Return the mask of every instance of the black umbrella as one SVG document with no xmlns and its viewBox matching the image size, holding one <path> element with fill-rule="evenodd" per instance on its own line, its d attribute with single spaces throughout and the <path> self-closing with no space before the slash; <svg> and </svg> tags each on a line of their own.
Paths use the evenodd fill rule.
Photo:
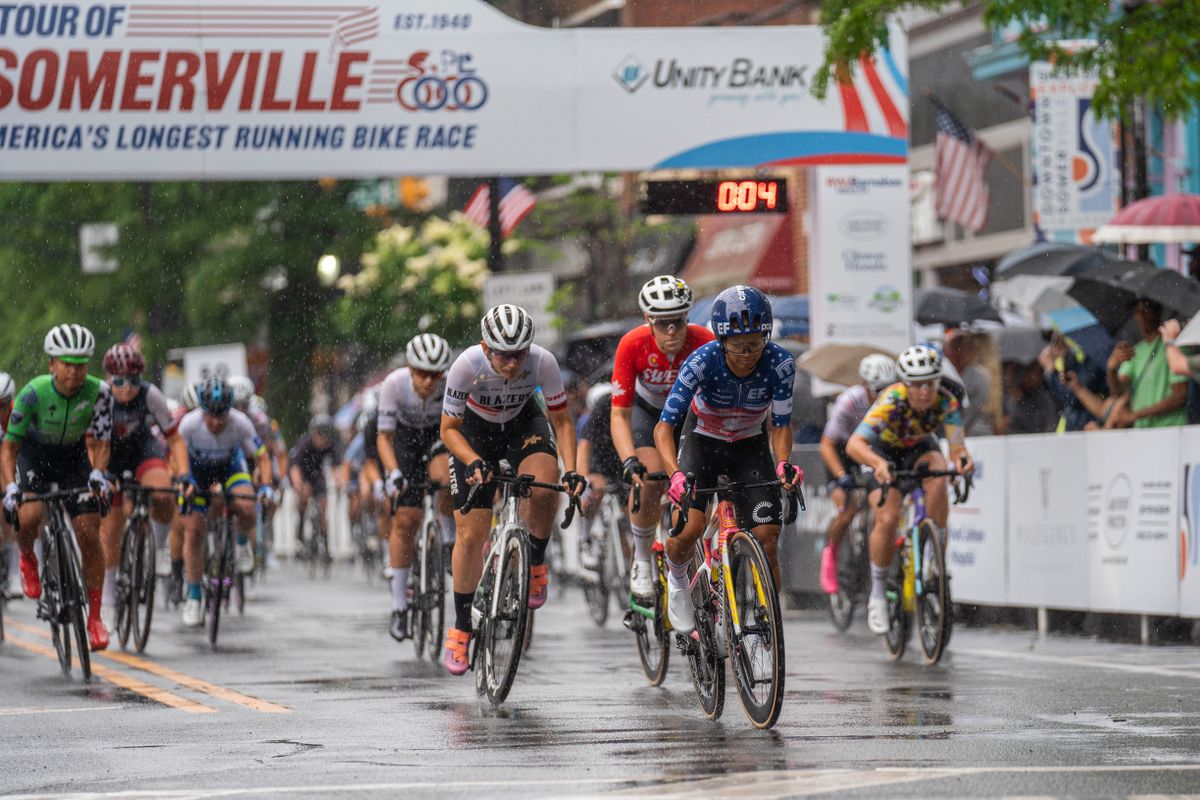
<svg viewBox="0 0 1200 800">
<path fill-rule="evenodd" d="M 924 325 L 939 324 L 949 326 L 957 326 L 980 320 L 1003 322 L 998 311 L 976 295 L 960 290 L 945 287 L 917 288 L 915 295 L 915 318 L 918 323 Z"/>
<path fill-rule="evenodd" d="M 1013 252 L 999 261 L 996 268 L 995 281 L 1022 275 L 1057 276 L 1071 276 L 1088 273 L 1100 266 L 1116 259 L 1098 250 L 1082 246 L 1051 242 L 1039 242 Z"/>
<path fill-rule="evenodd" d="M 1105 264 L 1086 276 L 1077 276 L 1068 294 L 1091 312 L 1104 328 L 1115 335 L 1130 318 L 1132 305 L 1135 299 L 1143 297 L 1162 304 L 1166 317 L 1175 314 L 1188 319 L 1200 311 L 1200 286 L 1179 273 L 1144 262 L 1119 261 Z"/>
</svg>

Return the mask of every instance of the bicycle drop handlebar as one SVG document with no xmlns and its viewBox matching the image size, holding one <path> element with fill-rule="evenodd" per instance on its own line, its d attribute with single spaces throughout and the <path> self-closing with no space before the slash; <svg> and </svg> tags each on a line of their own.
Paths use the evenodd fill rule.
<svg viewBox="0 0 1200 800">
<path fill-rule="evenodd" d="M 631 511 L 636 515 L 640 510 L 640 492 L 641 484 L 637 482 L 632 482 L 632 490 Z M 641 476 L 642 481 L 664 481 L 670 479 L 666 472 L 658 471 L 660 472 L 647 473 Z"/>
<path fill-rule="evenodd" d="M 903 485 L 913 483 L 913 488 L 925 479 L 944 477 L 951 478 L 951 485 L 954 491 L 954 504 L 958 505 L 967 501 L 973 486 L 973 476 L 964 474 L 952 469 L 942 470 L 931 470 L 918 468 L 910 470 L 892 470 L 893 480 L 881 485 L 880 499 L 876 502 L 877 507 L 882 507 L 886 501 L 888 490 L 895 489 L 905 494 L 912 490 Z M 961 484 L 955 478 L 963 478 Z"/>
<path fill-rule="evenodd" d="M 470 513 L 476 494 L 488 483 L 510 484 L 516 487 L 516 494 L 520 497 L 528 497 L 532 488 L 538 488 L 565 493 L 568 497 L 568 508 L 565 513 L 564 520 L 560 526 L 561 530 L 569 527 L 580 505 L 579 497 L 571 493 L 563 485 L 535 481 L 532 475 L 524 474 L 518 476 L 494 475 L 487 481 L 475 484 L 469 490 L 465 503 L 458 510 L 464 514 Z"/>
<path fill-rule="evenodd" d="M 682 531 L 687 519 L 686 509 L 690 508 L 691 501 L 695 496 L 725 493 L 734 493 L 757 488 L 782 488 L 778 480 L 772 480 L 750 483 L 726 482 L 708 489 L 695 489 L 696 479 L 694 473 L 687 473 L 686 478 L 686 489 L 682 503 L 678 504 L 680 511 L 678 518 L 669 533 L 669 537 L 675 537 Z M 786 490 L 790 500 L 788 511 L 783 524 L 789 525 L 794 522 L 800 510 L 806 510 L 801 486 L 798 484 L 791 489 Z"/>
<path fill-rule="evenodd" d="M 424 493 L 434 494 L 448 486 L 442 482 L 429 480 L 407 485 L 408 490 L 416 489 Z M 402 493 L 398 493 L 390 497 L 390 514 L 394 515 L 398 508 Z"/>
</svg>

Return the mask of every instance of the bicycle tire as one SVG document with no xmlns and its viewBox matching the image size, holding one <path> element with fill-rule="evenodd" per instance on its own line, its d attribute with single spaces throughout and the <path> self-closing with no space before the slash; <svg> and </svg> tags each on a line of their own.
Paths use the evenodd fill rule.
<svg viewBox="0 0 1200 800">
<path fill-rule="evenodd" d="M 526 656 L 531 648 L 535 629 L 536 610 L 529 609 L 523 637 L 521 650 L 522 656 Z"/>
<path fill-rule="evenodd" d="M 715 620 L 718 600 L 709 579 L 695 581 L 692 591 L 693 604 L 695 608 L 696 638 L 684 637 L 693 684 L 703 713 L 709 720 L 717 720 L 723 711 L 726 685 L 725 664 L 717 649 Z M 699 543 L 688 574 L 690 581 L 704 561 Z"/>
<path fill-rule="evenodd" d="M 885 647 L 891 661 L 898 661 L 903 657 L 911 631 L 911 613 L 904 609 L 903 600 L 903 569 L 902 560 L 907 558 L 907 541 L 902 548 L 898 548 L 887 576 L 886 593 L 888 606 L 889 628 L 883 637 Z"/>
<path fill-rule="evenodd" d="M 45 529 L 42 536 L 43 548 L 42 585 L 43 595 L 39 605 L 39 617 L 44 608 L 46 618 L 51 628 L 51 637 L 62 672 L 66 676 L 70 675 L 72 659 L 70 634 L 61 620 L 63 599 L 61 590 L 64 574 L 58 554 L 56 538 Z"/>
<path fill-rule="evenodd" d="M 132 531 L 133 519 L 128 518 L 122 532 L 115 590 L 115 604 L 114 608 L 116 616 L 115 625 L 117 638 L 121 648 L 126 649 L 132 627 L 130 601 L 132 593 L 132 586 L 135 569 L 134 561 L 136 557 Z"/>
<path fill-rule="evenodd" d="M 629 583 L 630 557 L 633 551 L 632 534 L 628 520 L 624 513 L 618 513 L 615 526 L 610 529 L 610 547 L 606 548 L 608 555 L 605 563 L 609 568 L 607 577 L 611 595 L 615 596 L 619 610 L 623 612 L 630 610 L 630 587 Z"/>
<path fill-rule="evenodd" d="M 607 623 L 609 604 L 609 589 L 607 585 L 607 530 L 603 530 L 604 539 L 599 539 L 589 531 L 581 546 L 587 548 L 589 556 L 594 555 L 595 566 L 591 568 L 595 575 L 581 577 L 584 597 L 589 616 L 597 627 L 602 627 Z"/>
<path fill-rule="evenodd" d="M 730 576 L 741 624 L 740 635 L 734 632 L 732 614 L 727 612 L 735 604 L 727 602 L 727 611 L 724 615 L 726 641 L 730 643 L 730 655 L 735 679 L 744 711 L 757 729 L 769 729 L 777 722 L 783 705 L 786 673 L 785 644 L 781 608 L 770 565 L 759 541 L 749 532 L 743 530 L 733 533 L 728 542 Z M 756 690 L 765 683 L 768 687 L 765 692 Z"/>
<path fill-rule="evenodd" d="M 213 553 L 210 558 L 210 568 L 207 575 L 208 597 L 208 637 L 212 648 L 216 650 L 220 624 L 221 612 L 225 597 L 225 579 L 228 572 L 228 545 L 229 533 L 225 522 L 222 522 L 216 534 Z"/>
<path fill-rule="evenodd" d="M 511 690 L 525 643 L 525 633 L 529 616 L 528 600 L 530 568 L 528 535 L 519 528 L 507 532 L 497 559 L 487 567 L 495 572 L 495 589 L 498 593 L 497 616 L 491 616 L 491 596 L 486 597 L 487 610 L 483 618 L 480 633 L 480 655 L 483 663 L 477 664 L 477 690 L 481 689 L 493 705 L 502 705 Z"/>
<path fill-rule="evenodd" d="M 77 549 L 73 542 L 66 540 L 66 532 L 61 530 L 59 534 L 64 540 L 66 557 L 59 562 L 65 565 L 66 577 L 63 596 L 69 624 L 68 628 L 74 632 L 77 655 L 84 682 L 90 682 L 91 678 L 90 648 L 86 627 L 84 579 Z M 65 631 L 64 636 L 70 635 Z"/>
<path fill-rule="evenodd" d="M 651 686 L 658 686 L 662 684 L 667 674 L 669 664 L 671 635 L 670 625 L 666 610 L 666 574 L 663 554 L 656 551 L 652 562 L 655 566 L 655 585 L 654 620 L 646 619 L 635 611 L 634 628 L 639 658 L 645 675 Z"/>
<path fill-rule="evenodd" d="M 129 606 L 136 653 L 142 653 L 149 639 L 154 607 L 154 599 L 156 583 L 155 569 L 157 544 L 147 522 L 144 520 L 136 535 L 136 551 L 134 579 Z"/>
<path fill-rule="evenodd" d="M 427 621 L 425 633 L 426 639 L 426 651 L 433 663 L 440 663 L 440 649 L 443 639 L 445 627 L 445 578 L 441 542 L 442 532 L 440 523 L 434 519 L 429 521 L 425 531 L 428 569 L 426 606 Z"/>
<path fill-rule="evenodd" d="M 939 663 L 950 633 L 951 619 L 944 547 L 940 527 L 930 519 L 924 519 L 918 526 L 921 551 L 919 571 L 922 581 L 922 592 L 917 596 L 915 615 L 917 623 L 918 639 L 924 664 L 930 666 Z"/>
<path fill-rule="evenodd" d="M 859 510 L 842 539 L 838 550 L 837 561 L 838 591 L 834 594 L 827 595 L 831 619 L 836 629 L 843 632 L 851 626 L 856 611 L 860 605 L 869 574 L 868 548 L 867 543 L 869 539 L 868 512 L 865 508 Z"/>
</svg>

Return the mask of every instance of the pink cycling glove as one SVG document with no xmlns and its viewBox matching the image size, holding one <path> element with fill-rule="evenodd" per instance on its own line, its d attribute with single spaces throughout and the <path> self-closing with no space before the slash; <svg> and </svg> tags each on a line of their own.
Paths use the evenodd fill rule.
<svg viewBox="0 0 1200 800">
<path fill-rule="evenodd" d="M 802 482 L 804 477 L 804 469 L 793 465 L 786 461 L 778 462 L 776 470 L 778 478 L 782 481 L 788 481 L 787 471 L 790 467 L 795 478 L 795 483 L 798 484 Z"/>
<path fill-rule="evenodd" d="M 681 471 L 676 471 L 671 475 L 668 493 L 671 500 L 677 504 L 681 503 L 686 493 L 686 486 L 687 480 L 685 474 Z"/>
</svg>

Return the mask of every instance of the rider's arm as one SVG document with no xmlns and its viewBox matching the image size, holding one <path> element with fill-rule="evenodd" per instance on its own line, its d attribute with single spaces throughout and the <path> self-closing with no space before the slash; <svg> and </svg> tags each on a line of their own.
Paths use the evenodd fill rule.
<svg viewBox="0 0 1200 800">
<path fill-rule="evenodd" d="M 377 436 L 376 442 L 378 455 L 384 472 L 388 473 L 398 468 L 398 463 L 393 446 L 391 431 L 385 431 L 381 428 Z M 443 433 L 443 442 L 445 434 Z"/>
<path fill-rule="evenodd" d="M 669 475 L 679 471 L 679 465 L 676 456 L 676 449 L 674 435 L 675 428 L 671 424 L 661 421 L 655 424 L 653 432 L 655 444 L 663 463 L 665 471 Z"/>
<path fill-rule="evenodd" d="M 91 437 L 87 437 L 86 447 L 90 463 L 93 468 L 102 471 L 107 471 L 109 465 L 111 453 L 111 442 L 107 439 L 96 439 Z"/>
<path fill-rule="evenodd" d="M 176 430 L 167 437 L 170 465 L 175 475 L 181 477 L 189 473 L 189 462 L 186 442 Z"/>
<path fill-rule="evenodd" d="M 481 458 L 467 441 L 462 431 L 463 418 L 442 414 L 440 432 L 442 441 L 453 456 L 464 465 L 470 465 Z M 382 449 L 380 453 L 382 459 Z"/>
<path fill-rule="evenodd" d="M 819 451 L 823 462 L 831 474 L 835 479 L 841 476 L 845 472 L 844 467 L 838 455 L 836 444 L 830 437 L 822 436 L 819 443 Z"/>
<path fill-rule="evenodd" d="M 847 455 L 856 462 L 877 471 L 882 467 L 887 465 L 886 460 L 871 448 L 868 440 L 863 434 L 856 432 L 848 439 L 846 449 Z"/>
<path fill-rule="evenodd" d="M 776 463 L 783 461 L 789 461 L 793 445 L 793 432 L 790 424 L 785 426 L 772 425 L 768 427 L 770 444 Z"/>
<path fill-rule="evenodd" d="M 16 458 L 20 445 L 19 441 L 6 438 L 0 445 L 0 483 L 5 487 L 14 482 L 16 473 Z"/>
<path fill-rule="evenodd" d="M 585 438 L 578 440 L 578 454 L 577 456 L 579 465 L 582 469 L 578 470 L 582 474 L 591 474 L 597 471 L 593 469 L 591 462 L 591 443 L 589 439 Z"/>
<path fill-rule="evenodd" d="M 636 379 L 634 364 L 634 338 L 628 333 L 618 344 L 614 357 L 614 364 L 612 376 L 613 393 L 612 408 L 610 416 L 611 436 L 619 458 L 622 462 L 635 454 L 635 449 L 632 431 L 632 405 L 634 396 Z"/>
<path fill-rule="evenodd" d="M 675 429 L 684 419 L 699 385 L 700 376 L 693 368 L 697 356 L 693 353 L 683 364 L 669 393 L 660 416 L 659 422 L 655 425 L 653 433 L 655 444 L 668 476 L 680 470 L 676 456 Z"/>
<path fill-rule="evenodd" d="M 111 452 L 111 437 L 113 424 L 112 413 L 113 401 L 110 385 L 101 380 L 99 392 L 93 407 L 92 418 L 86 433 L 86 449 L 93 469 L 104 471 L 108 469 Z"/>
<path fill-rule="evenodd" d="M 270 485 L 272 482 L 272 468 L 270 456 L 265 447 L 262 447 L 257 454 L 257 458 L 259 473 L 261 480 L 260 485 Z"/>
<path fill-rule="evenodd" d="M 635 453 L 635 449 L 632 431 L 632 407 L 626 407 L 618 406 L 614 403 L 611 410 L 610 421 L 610 427 L 613 443 L 619 458 L 623 462 Z"/>
</svg>

